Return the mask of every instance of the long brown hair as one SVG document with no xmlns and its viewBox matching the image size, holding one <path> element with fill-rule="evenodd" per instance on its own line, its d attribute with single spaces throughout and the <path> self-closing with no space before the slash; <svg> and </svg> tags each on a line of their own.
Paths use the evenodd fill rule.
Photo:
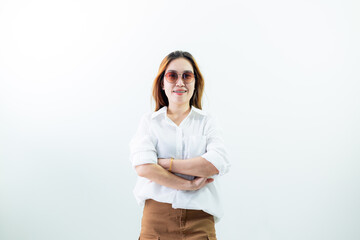
<svg viewBox="0 0 360 240">
<path fill-rule="evenodd" d="M 169 54 L 163 59 L 161 63 L 156 77 L 154 80 L 152 90 L 152 95 L 155 101 L 156 106 L 155 107 L 155 111 L 156 111 L 165 106 L 169 105 L 168 99 L 165 93 L 162 89 L 162 83 L 166 69 L 170 62 L 178 58 L 184 58 L 190 62 L 193 68 L 195 77 L 195 87 L 193 95 L 190 100 L 189 104 L 197 108 L 202 109 L 201 101 L 204 89 L 204 79 L 194 58 L 191 54 L 185 51 L 174 51 Z"/>
</svg>

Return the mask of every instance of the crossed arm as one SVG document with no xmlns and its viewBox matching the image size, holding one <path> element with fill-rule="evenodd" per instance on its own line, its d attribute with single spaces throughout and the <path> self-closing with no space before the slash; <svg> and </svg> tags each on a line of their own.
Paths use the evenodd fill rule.
<svg viewBox="0 0 360 240">
<path fill-rule="evenodd" d="M 172 188 L 180 190 L 197 190 L 203 187 L 207 184 L 213 181 L 213 179 L 208 177 L 219 173 L 218 169 L 215 166 L 205 159 L 201 157 L 192 158 L 183 160 L 179 159 L 174 159 L 172 165 L 172 172 L 195 176 L 198 176 L 193 180 L 191 181 L 177 176 L 167 170 L 170 166 L 170 159 L 158 159 L 158 164 L 145 164 L 136 166 L 136 171 L 139 176 L 144 177 L 161 185 Z"/>
<path fill-rule="evenodd" d="M 212 164 L 208 161 L 202 157 L 194 157 L 196 158 L 191 158 L 183 160 L 178 159 L 174 159 L 172 164 L 171 171 L 175 173 L 179 173 L 189 175 L 200 177 L 209 177 L 219 173 L 218 169 Z M 158 159 L 158 164 L 164 168 L 167 169 L 171 168 L 170 167 L 170 159 Z"/>
</svg>

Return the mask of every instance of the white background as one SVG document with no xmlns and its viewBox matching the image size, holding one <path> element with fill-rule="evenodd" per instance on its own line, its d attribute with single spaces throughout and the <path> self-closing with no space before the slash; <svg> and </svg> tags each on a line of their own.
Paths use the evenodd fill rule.
<svg viewBox="0 0 360 240">
<path fill-rule="evenodd" d="M 290 1 L 286 0 L 216 1 L 143 1 L 95 0 L 36 1 L 2 0 L 0 4 L 0 240 L 63 240 L 138 239 L 142 209 L 138 207 L 132 194 L 136 176 L 130 164 L 128 143 L 135 132 L 141 115 L 153 109 L 150 104 L 151 86 L 161 61 L 172 50 L 186 50 L 194 55 L 205 77 L 204 109 L 216 116 L 222 128 L 232 164 L 232 170 L 221 179 L 225 216 L 216 227 L 219 240 L 323 240 L 360 240 L 360 97 L 360 46 L 360 1 L 334 0 Z"/>
</svg>

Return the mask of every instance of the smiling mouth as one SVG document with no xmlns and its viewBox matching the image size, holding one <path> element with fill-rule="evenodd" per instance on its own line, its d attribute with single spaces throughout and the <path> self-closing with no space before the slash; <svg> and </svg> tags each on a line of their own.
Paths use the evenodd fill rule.
<svg viewBox="0 0 360 240">
<path fill-rule="evenodd" d="M 187 91 L 183 90 L 185 91 L 174 91 L 172 92 L 179 93 L 185 93 Z"/>
</svg>

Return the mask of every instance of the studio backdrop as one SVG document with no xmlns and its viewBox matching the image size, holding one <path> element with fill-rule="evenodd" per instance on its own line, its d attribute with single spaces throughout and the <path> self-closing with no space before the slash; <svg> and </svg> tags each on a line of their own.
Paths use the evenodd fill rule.
<svg viewBox="0 0 360 240">
<path fill-rule="evenodd" d="M 360 97 L 359 65 L 360 53 L 360 6 L 358 1 L 344 0 L 287 1 L 283 0 L 222 1 L 188 0 L 183 1 L 157 0 L 150 1 L 80 0 L 51 1 L 39 0 L 1 0 L 0 5 L 0 240 L 99 240 L 138 239 L 142 210 L 136 203 L 132 192 L 137 177 L 129 158 L 129 144 L 143 114 L 155 110 L 151 97 L 151 87 L 161 61 L 169 53 L 176 50 L 188 51 L 195 57 L 204 76 L 205 86 L 202 109 L 214 115 L 222 132 L 232 166 L 229 173 L 218 179 L 225 213 L 223 218 L 216 226 L 218 240 L 360 240 L 360 174 Z"/>
</svg>

